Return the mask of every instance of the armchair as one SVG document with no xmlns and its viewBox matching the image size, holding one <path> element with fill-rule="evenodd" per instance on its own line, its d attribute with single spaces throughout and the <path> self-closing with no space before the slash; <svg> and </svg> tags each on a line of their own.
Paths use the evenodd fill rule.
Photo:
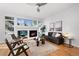
<svg viewBox="0 0 79 59">
<path fill-rule="evenodd" d="M 10 51 L 8 55 L 9 57 L 12 53 L 13 56 L 17 56 L 24 52 L 26 56 L 28 56 L 27 52 L 25 51 L 29 49 L 28 45 L 23 43 L 21 44 L 17 44 L 21 41 L 11 42 L 9 42 L 6 38 L 5 41 Z"/>
</svg>

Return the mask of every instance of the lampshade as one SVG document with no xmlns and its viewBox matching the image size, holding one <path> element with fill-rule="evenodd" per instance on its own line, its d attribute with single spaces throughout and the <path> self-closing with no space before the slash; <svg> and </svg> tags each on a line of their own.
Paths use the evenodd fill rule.
<svg viewBox="0 0 79 59">
<path fill-rule="evenodd" d="M 63 36 L 67 38 L 71 38 L 71 34 L 69 33 L 63 33 Z"/>
</svg>

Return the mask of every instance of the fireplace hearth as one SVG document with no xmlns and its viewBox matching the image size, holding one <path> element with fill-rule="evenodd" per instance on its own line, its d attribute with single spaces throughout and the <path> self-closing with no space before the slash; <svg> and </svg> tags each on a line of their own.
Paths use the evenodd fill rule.
<svg viewBox="0 0 79 59">
<path fill-rule="evenodd" d="M 30 30 L 29 33 L 29 37 L 36 37 L 37 35 L 37 30 Z"/>
</svg>

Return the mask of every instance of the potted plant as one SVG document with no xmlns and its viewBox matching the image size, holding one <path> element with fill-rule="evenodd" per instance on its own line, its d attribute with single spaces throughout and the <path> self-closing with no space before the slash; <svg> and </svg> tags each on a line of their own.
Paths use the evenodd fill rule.
<svg viewBox="0 0 79 59">
<path fill-rule="evenodd" d="M 41 29 L 42 35 L 41 36 L 41 40 L 42 44 L 45 44 L 45 34 L 46 26 L 44 25 Z"/>
<path fill-rule="evenodd" d="M 44 25 L 41 29 L 42 34 L 45 34 L 46 26 Z"/>
</svg>

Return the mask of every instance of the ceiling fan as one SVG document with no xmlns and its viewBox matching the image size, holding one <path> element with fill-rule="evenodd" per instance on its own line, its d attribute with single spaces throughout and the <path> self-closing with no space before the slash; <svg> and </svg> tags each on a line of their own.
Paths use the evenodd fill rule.
<svg viewBox="0 0 79 59">
<path fill-rule="evenodd" d="M 48 3 L 36 3 L 37 8 L 37 12 L 40 12 L 40 8 L 38 7 L 40 7 L 47 4 Z"/>
<path fill-rule="evenodd" d="M 36 5 L 40 7 L 41 6 L 48 4 L 46 3 L 36 3 Z"/>
<path fill-rule="evenodd" d="M 46 5 L 48 3 L 26 3 L 29 5 L 33 6 L 37 6 L 37 12 L 40 12 L 40 7 Z"/>
</svg>

